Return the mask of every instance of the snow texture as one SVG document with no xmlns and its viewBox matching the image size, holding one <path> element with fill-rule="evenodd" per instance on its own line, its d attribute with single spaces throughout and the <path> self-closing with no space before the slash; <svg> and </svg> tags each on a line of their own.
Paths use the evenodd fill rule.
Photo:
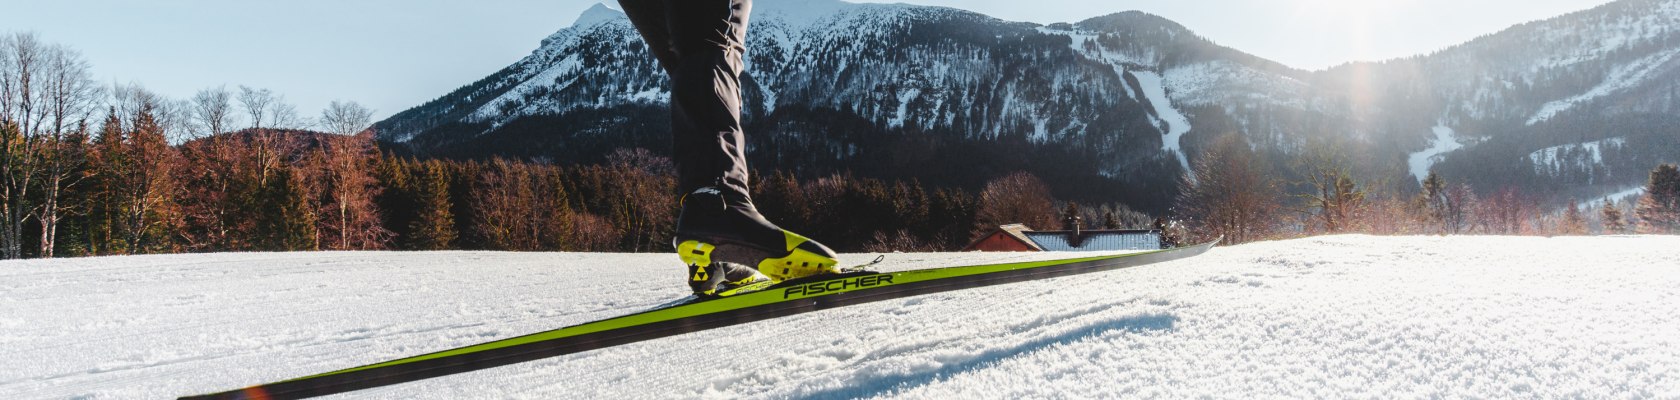
<svg viewBox="0 0 1680 400">
<path fill-rule="evenodd" d="M 1333 236 L 1219 248 L 1197 258 L 1104 273 L 915 297 L 823 311 L 353 393 L 342 398 L 411 399 L 535 398 L 876 398 L 1674 398 L 1680 395 L 1680 266 L 1680 238 L 1631 236 L 1558 238 Z M 684 297 L 681 274 L 669 255 L 463 252 L 326 252 L 205 254 L 0 262 L 0 353 L 0 391 L 7 398 L 163 398 L 222 390 L 530 333 L 643 310 Z M 884 270 L 1069 256 L 1065 253 L 890 254 Z M 842 258 L 859 263 L 873 256 L 858 254 Z"/>
<path fill-rule="evenodd" d="M 1454 129 L 1443 124 L 1432 128 L 1435 137 L 1431 140 L 1431 146 L 1419 152 L 1411 153 L 1408 159 L 1409 170 L 1421 185 L 1426 178 L 1428 173 L 1433 165 L 1438 162 L 1447 154 L 1463 147 L 1456 137 Z"/>
</svg>

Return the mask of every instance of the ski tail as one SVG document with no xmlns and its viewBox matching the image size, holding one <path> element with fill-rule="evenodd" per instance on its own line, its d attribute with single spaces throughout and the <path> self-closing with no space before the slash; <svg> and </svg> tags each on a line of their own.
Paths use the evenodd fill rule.
<svg viewBox="0 0 1680 400">
<path fill-rule="evenodd" d="M 1121 269 L 1180 259 L 1202 254 L 1217 244 L 1218 239 L 1204 244 L 1147 252 L 1046 261 L 941 268 L 882 273 L 864 271 L 790 280 L 760 291 L 690 303 L 501 340 L 218 393 L 181 397 L 185 399 L 294 399 L 328 395 L 419 380 L 598 349 L 698 331 L 852 305 L 940 292 Z"/>
</svg>

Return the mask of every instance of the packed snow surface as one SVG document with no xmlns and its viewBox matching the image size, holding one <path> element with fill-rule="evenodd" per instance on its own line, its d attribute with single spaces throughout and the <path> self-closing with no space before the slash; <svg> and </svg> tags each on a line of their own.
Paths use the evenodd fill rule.
<svg viewBox="0 0 1680 400">
<path fill-rule="evenodd" d="M 349 394 L 345 398 L 415 399 L 498 398 L 957 398 L 1676 398 L 1680 390 L 1680 241 L 1677 237 L 1574 237 L 1570 238 L 1334 236 L 1218 248 L 1200 257 L 1125 270 L 886 301 L 701 332 Z M 0 263 L 0 392 L 7 398 L 161 398 L 223 390 L 498 339 L 639 311 L 684 297 L 681 274 L 669 255 L 463 252 L 352 252 L 344 253 L 246 253 L 94 258 Z M 1069 256 L 1065 253 L 888 254 L 884 270 Z M 843 258 L 858 263 L 873 256 L 857 253 Z"/>
</svg>

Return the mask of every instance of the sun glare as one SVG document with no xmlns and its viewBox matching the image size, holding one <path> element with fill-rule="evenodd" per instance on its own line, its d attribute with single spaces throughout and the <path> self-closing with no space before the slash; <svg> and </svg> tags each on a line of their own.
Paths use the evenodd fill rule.
<svg viewBox="0 0 1680 400">
<path fill-rule="evenodd" d="M 1326 48 L 1338 48 L 1352 51 L 1354 57 L 1363 59 L 1376 56 L 1376 49 L 1373 40 L 1379 20 L 1386 14 L 1399 11 L 1396 7 L 1403 7 L 1403 2 L 1395 0 L 1290 0 L 1285 3 L 1292 7 L 1292 23 L 1314 26 L 1316 31 L 1338 33 L 1333 35 L 1324 35 L 1315 39 L 1321 43 L 1315 44 Z"/>
</svg>

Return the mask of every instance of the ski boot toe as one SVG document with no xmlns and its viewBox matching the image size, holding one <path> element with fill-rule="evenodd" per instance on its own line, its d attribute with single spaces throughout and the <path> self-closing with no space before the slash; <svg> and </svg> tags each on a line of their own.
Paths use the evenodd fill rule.
<svg viewBox="0 0 1680 400">
<path fill-rule="evenodd" d="M 815 275 L 840 273 L 839 260 L 834 252 L 821 244 L 797 234 L 783 230 L 788 249 L 786 254 L 779 257 L 768 257 L 759 262 L 757 269 L 778 281 L 794 279 Z"/>
</svg>

